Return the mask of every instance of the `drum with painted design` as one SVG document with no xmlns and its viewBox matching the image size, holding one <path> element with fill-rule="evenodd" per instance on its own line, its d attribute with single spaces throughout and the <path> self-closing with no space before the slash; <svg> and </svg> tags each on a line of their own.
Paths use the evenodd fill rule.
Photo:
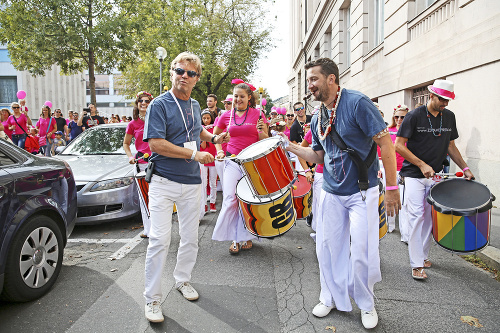
<svg viewBox="0 0 500 333">
<path fill-rule="evenodd" d="M 443 249 L 462 254 L 478 251 L 482 249 L 488 245 L 490 232 L 492 202 L 495 198 L 486 186 L 478 182 L 473 181 L 469 181 L 463 178 L 454 178 L 440 182 L 432 187 L 427 198 L 427 202 L 431 204 L 433 229 L 433 238 Z"/>
<path fill-rule="evenodd" d="M 254 195 L 251 189 L 248 179 L 244 177 L 237 183 L 236 194 L 247 231 L 255 236 L 260 237 L 271 238 L 282 235 L 293 227 L 295 223 L 296 215 L 293 205 L 292 193 L 290 188 L 282 194 L 278 193 L 267 198 L 260 198 Z"/>
<path fill-rule="evenodd" d="M 379 199 L 378 203 L 379 223 L 379 240 L 380 240 L 387 234 L 388 230 L 388 225 L 386 216 L 385 201 L 385 192 L 383 184 L 382 184 L 380 178 L 379 181 Z"/>
</svg>

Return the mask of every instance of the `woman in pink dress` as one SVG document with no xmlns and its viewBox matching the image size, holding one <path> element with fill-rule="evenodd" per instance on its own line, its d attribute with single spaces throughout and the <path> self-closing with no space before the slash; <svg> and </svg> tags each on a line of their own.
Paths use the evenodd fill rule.
<svg viewBox="0 0 500 333">
<path fill-rule="evenodd" d="M 256 142 L 263 139 L 268 138 L 268 121 L 263 112 L 255 108 L 256 104 L 256 98 L 253 92 L 256 88 L 246 83 L 239 83 L 234 87 L 233 94 L 233 103 L 234 107 L 231 111 L 227 111 L 221 115 L 215 128 L 213 133 L 217 135 L 221 133 L 226 129 L 231 137 L 227 147 L 227 155 L 237 155 L 245 148 Z M 211 239 L 221 241 L 232 241 L 231 245 L 229 250 L 231 254 L 238 254 L 241 242 L 241 249 L 250 249 L 252 246 L 252 239 L 257 238 L 246 231 L 243 220 L 239 211 L 238 202 L 236 195 L 236 186 L 238 182 L 243 176 L 242 172 L 238 165 L 231 160 L 225 160 L 223 188 L 223 200 L 222 207 Z M 216 145 L 217 151 L 217 159 L 223 159 L 225 155 L 221 145 Z"/>
<path fill-rule="evenodd" d="M 133 112 L 133 121 L 128 122 L 123 143 L 123 147 L 129 159 L 129 163 L 133 165 L 137 163 L 137 167 L 134 167 L 134 175 L 146 169 L 147 165 L 147 161 L 141 157 L 145 154 L 151 155 L 151 151 L 148 143 L 143 141 L 143 135 L 145 122 L 145 118 L 148 106 L 153 99 L 153 96 L 149 93 L 145 91 L 141 91 L 136 96 Z M 144 231 L 140 236 L 144 238 L 148 237 L 150 230 L 151 223 L 147 212 L 147 208 L 141 199 L 140 203 L 142 218 L 144 227 Z M 134 157 L 131 151 L 130 146 L 133 137 L 135 140 L 135 147 L 137 151 Z M 141 190 L 138 187 L 139 196 L 142 196 Z"/>
<path fill-rule="evenodd" d="M 41 116 L 35 125 L 39 132 L 39 141 L 40 149 L 45 156 L 50 156 L 51 147 L 51 143 L 55 136 L 55 132 L 57 131 L 57 127 L 56 120 L 50 116 L 51 112 L 49 107 L 44 105 L 41 110 L 42 113 Z"/>
<path fill-rule="evenodd" d="M 12 137 L 12 132 L 9 128 L 8 119 L 9 118 L 11 114 L 9 110 L 6 108 L 2 108 L 0 111 L 0 119 L 3 126 L 3 130 L 9 139 L 13 138 Z"/>
</svg>

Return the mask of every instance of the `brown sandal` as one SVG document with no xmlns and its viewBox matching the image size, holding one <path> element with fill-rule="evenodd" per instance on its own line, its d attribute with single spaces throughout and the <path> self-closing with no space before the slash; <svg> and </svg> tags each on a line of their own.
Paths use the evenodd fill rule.
<svg viewBox="0 0 500 333">
<path fill-rule="evenodd" d="M 241 244 L 241 249 L 244 250 L 248 250 L 252 248 L 253 244 L 251 240 L 243 242 Z"/>
<path fill-rule="evenodd" d="M 230 254 L 238 254 L 240 249 L 240 244 L 235 241 L 234 240 L 231 244 L 230 248 L 229 249 Z"/>
</svg>

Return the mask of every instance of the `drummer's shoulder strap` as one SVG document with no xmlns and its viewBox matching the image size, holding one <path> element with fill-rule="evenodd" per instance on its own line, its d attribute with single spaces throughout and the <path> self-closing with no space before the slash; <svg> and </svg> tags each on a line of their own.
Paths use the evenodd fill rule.
<svg viewBox="0 0 500 333">
<path fill-rule="evenodd" d="M 358 185 L 361 190 L 367 190 L 369 187 L 368 172 L 368 168 L 372 165 L 377 155 L 377 151 L 376 144 L 377 143 L 373 142 L 369 153 L 366 159 L 363 161 L 357 152 L 353 149 L 348 147 L 338 133 L 335 128 L 336 127 L 332 125 L 330 134 L 333 141 L 339 148 L 339 149 L 348 153 L 348 154 L 356 165 L 358 170 Z"/>
</svg>

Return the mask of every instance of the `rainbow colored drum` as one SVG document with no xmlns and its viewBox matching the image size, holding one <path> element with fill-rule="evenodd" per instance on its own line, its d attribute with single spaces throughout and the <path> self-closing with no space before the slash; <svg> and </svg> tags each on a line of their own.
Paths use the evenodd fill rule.
<svg viewBox="0 0 500 333">
<path fill-rule="evenodd" d="M 492 202 L 495 198 L 486 186 L 480 183 L 473 181 L 469 181 L 463 178 L 454 178 L 439 183 L 432 187 L 426 201 L 432 206 L 433 236 L 436 242 L 444 249 L 462 254 L 478 251 L 488 245 L 489 239 Z"/>
<path fill-rule="evenodd" d="M 296 214 L 294 209 L 291 189 L 289 188 L 282 194 L 278 194 L 265 198 L 258 198 L 252 191 L 248 178 L 244 177 L 238 181 L 236 189 L 236 195 L 238 199 L 245 226 L 248 232 L 258 237 L 272 238 L 283 234 L 292 228 L 295 224 Z"/>
<path fill-rule="evenodd" d="M 306 177 L 302 175 L 298 175 L 296 181 L 294 182 L 292 187 L 293 201 L 297 216 L 297 219 L 305 218 L 311 214 L 312 210 L 312 204 L 313 194 L 311 190 L 312 187 L 310 183 L 308 182 Z"/>
</svg>

